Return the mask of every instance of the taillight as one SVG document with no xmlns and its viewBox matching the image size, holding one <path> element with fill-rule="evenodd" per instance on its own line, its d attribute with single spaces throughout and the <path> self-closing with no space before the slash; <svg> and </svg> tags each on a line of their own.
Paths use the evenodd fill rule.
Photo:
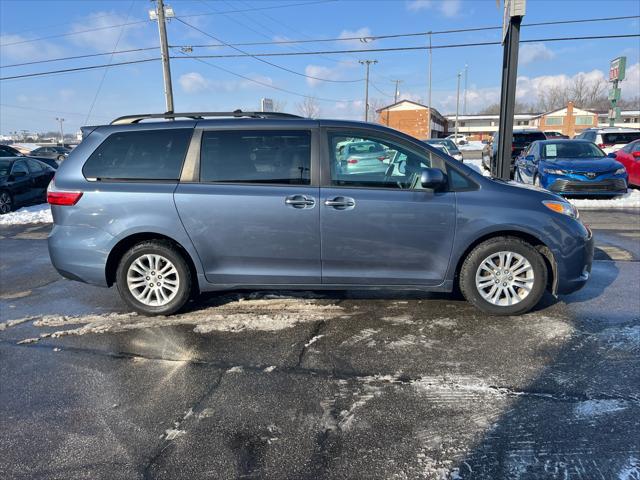
<svg viewBox="0 0 640 480">
<path fill-rule="evenodd" d="M 82 196 L 84 192 L 74 191 L 65 191 L 57 190 L 55 184 L 55 175 L 48 187 L 47 192 L 47 201 L 50 205 L 71 206 L 76 204 Z"/>
<path fill-rule="evenodd" d="M 52 205 L 69 206 L 75 205 L 83 195 L 83 192 L 57 191 L 49 191 L 47 194 L 47 202 Z"/>
<path fill-rule="evenodd" d="M 640 151 L 636 151 L 632 153 L 632 156 L 635 158 L 640 158 Z"/>
<path fill-rule="evenodd" d="M 387 159 L 386 158 L 385 156 L 380 156 L 378 157 L 377 157 L 380 162 L 381 160 L 381 162 Z"/>
<path fill-rule="evenodd" d="M 347 161 L 348 164 L 357 164 L 358 162 L 358 160 L 353 158 L 349 159 Z"/>
</svg>

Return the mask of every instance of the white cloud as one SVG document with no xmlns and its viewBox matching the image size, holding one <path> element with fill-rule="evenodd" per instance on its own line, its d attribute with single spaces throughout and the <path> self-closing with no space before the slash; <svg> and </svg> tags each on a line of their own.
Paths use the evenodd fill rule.
<svg viewBox="0 0 640 480">
<path fill-rule="evenodd" d="M 338 63 L 335 67 L 329 67 L 311 64 L 306 66 L 305 70 L 305 74 L 311 77 L 317 77 L 315 78 L 306 78 L 307 84 L 312 87 L 325 83 L 317 78 L 335 80 L 345 79 L 344 73 L 355 68 L 355 67 L 360 66 L 355 62 L 350 62 L 346 61 Z"/>
<path fill-rule="evenodd" d="M 2 34 L 0 37 L 0 56 L 4 61 L 1 63 L 8 63 L 8 60 L 14 61 L 18 63 L 54 58 L 62 56 L 65 52 L 62 48 L 46 41 L 42 41 L 27 43 L 20 43 L 31 40 L 29 38 L 15 34 Z"/>
<path fill-rule="evenodd" d="M 206 78 L 198 72 L 190 72 L 179 76 L 178 82 L 184 92 L 190 94 L 196 94 L 209 91 L 224 92 L 234 92 L 242 89 L 263 88 L 258 82 L 264 85 L 273 85 L 273 78 L 259 75 L 248 75 L 252 80 L 245 79 L 238 81 L 233 80 L 225 81 L 214 81 Z"/>
<path fill-rule="evenodd" d="M 407 10 L 414 12 L 435 8 L 437 10 L 446 17 L 454 17 L 458 15 L 461 9 L 461 0 L 411 0 L 406 5 Z"/>
<path fill-rule="evenodd" d="M 555 52 L 542 43 L 529 43 L 524 45 L 520 48 L 519 55 L 519 65 L 527 65 L 534 62 L 553 59 L 555 56 Z"/>
<path fill-rule="evenodd" d="M 125 49 L 134 48 L 133 44 L 129 42 L 132 34 L 145 25 L 140 23 L 113 28 L 105 28 L 115 25 L 119 25 L 133 22 L 136 20 L 113 12 L 106 12 L 95 12 L 89 15 L 81 21 L 73 24 L 71 28 L 71 32 L 82 32 L 68 37 L 70 41 L 80 46 L 94 49 L 97 51 L 109 51 L 113 50 L 117 42 L 118 49 Z"/>
<path fill-rule="evenodd" d="M 368 48 L 366 47 L 372 43 L 366 40 L 371 36 L 371 30 L 367 27 L 363 27 L 356 30 L 344 30 L 340 33 L 339 38 L 355 38 L 352 40 L 338 42 L 343 46 L 349 46 L 355 48 Z"/>
<path fill-rule="evenodd" d="M 178 81 L 183 90 L 187 93 L 195 94 L 207 90 L 210 86 L 210 82 L 206 79 L 199 73 L 195 72 L 190 72 L 180 76 Z"/>
</svg>

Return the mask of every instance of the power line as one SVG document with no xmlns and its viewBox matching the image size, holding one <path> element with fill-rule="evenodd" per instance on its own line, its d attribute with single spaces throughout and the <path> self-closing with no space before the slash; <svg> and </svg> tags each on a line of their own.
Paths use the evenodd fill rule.
<svg viewBox="0 0 640 480">
<path fill-rule="evenodd" d="M 248 54 L 199 55 L 189 55 L 185 57 L 176 56 L 170 58 L 190 58 L 195 60 L 210 58 L 232 58 L 270 56 L 293 56 L 335 54 L 354 53 L 389 52 L 404 51 L 419 51 L 433 49 L 442 49 L 483 46 L 490 46 L 501 45 L 500 41 L 434 45 L 428 46 L 395 47 L 371 49 L 328 50 L 324 51 L 296 52 L 275 52 Z M 566 37 L 555 37 L 521 40 L 520 43 L 528 43 L 551 42 L 603 39 L 635 38 L 640 37 L 640 34 L 622 34 L 618 35 L 601 35 Z M 110 65 L 108 64 L 88 66 L 41 72 L 4 77 L 0 77 L 0 81 L 41 76 L 102 68 Z M 110 66 L 117 66 L 148 62 L 160 60 L 159 58 L 151 58 L 114 63 Z"/>
<path fill-rule="evenodd" d="M 241 53 L 243 57 L 251 57 L 261 62 L 284 71 L 306 78 L 321 81 L 335 83 L 357 83 L 362 81 L 364 79 L 343 80 L 327 79 L 301 73 L 257 57 L 239 48 L 229 44 L 223 41 L 203 30 L 188 23 L 181 19 L 176 17 L 176 20 L 193 29 L 217 41 L 222 43 L 226 46 Z M 288 52 L 292 54 L 306 54 L 309 52 Z M 189 57 L 193 58 L 195 57 L 191 56 Z"/>
<path fill-rule="evenodd" d="M 119 66 L 126 65 L 143 63 L 155 61 L 159 61 L 160 57 L 156 58 L 142 59 L 113 63 L 71 68 L 27 74 L 17 75 L 6 77 L 0 77 L 0 81 L 34 77 L 39 77 L 52 75 L 66 73 L 97 69 L 107 67 Z"/>
<path fill-rule="evenodd" d="M 8 108 L 12 108 L 24 110 L 38 111 L 43 112 L 55 114 L 62 114 L 70 116 L 78 116 L 85 117 L 87 113 L 73 112 L 46 109 L 16 105 L 0 103 L 0 106 Z M 94 117 L 109 118 L 113 117 L 108 117 L 104 115 L 94 115 Z"/>
<path fill-rule="evenodd" d="M 180 17 L 173 17 L 176 18 L 188 18 L 212 15 L 222 15 L 252 11 L 272 9 L 286 8 L 334 2 L 338 0 L 316 0 L 314 1 L 297 3 L 293 4 L 273 5 L 271 6 L 257 7 L 250 9 L 241 9 L 224 11 L 199 13 L 197 14 L 184 15 Z M 55 38 L 70 36 L 102 30 L 139 24 L 148 22 L 148 20 L 142 20 L 138 21 L 118 24 L 78 31 L 46 36 L 37 38 L 1 44 L 0 47 L 4 47 L 9 46 L 40 41 Z"/>
<path fill-rule="evenodd" d="M 258 46 L 271 45 L 281 45 L 305 43 L 339 42 L 344 41 L 362 40 L 366 43 L 371 41 L 396 38 L 444 34 L 473 32 L 478 31 L 503 29 L 500 26 L 483 27 L 425 32 L 419 32 L 359 37 L 351 37 L 333 38 L 286 40 L 259 42 L 223 43 L 211 44 L 170 45 L 177 48 L 188 47 L 194 48 Z M 123 54 L 155 49 L 159 47 L 145 47 L 125 50 L 56 58 L 0 66 L 0 68 L 8 68 L 36 64 L 79 59 L 116 54 Z M 532 27 L 565 24 L 587 23 L 596 22 L 635 19 L 640 18 L 640 14 L 633 16 L 625 16 L 601 18 L 580 19 L 542 22 L 521 25 L 525 27 Z M 215 12 L 220 14 L 252 11 L 251 9 Z M 116 25 L 100 28 L 114 28 L 143 22 L 143 21 Z M 336 51 L 336 53 L 371 51 L 367 50 L 354 50 Z M 177 19 L 204 15 L 206 14 L 199 14 L 174 17 Z M 255 10 L 262 10 L 269 7 L 256 7 Z M 15 43 L 1 44 L 0 47 L 12 45 Z M 288 6 L 302 5 L 304 4 L 291 4 Z M 322 52 L 317 53 L 313 53 L 321 56 Z M 322 2 L 309 2 L 313 4 Z M 372 50 L 376 51 L 386 51 L 384 50 Z"/>
<path fill-rule="evenodd" d="M 184 52 L 180 52 L 184 56 L 181 58 L 188 58 L 192 59 L 216 69 L 223 71 L 230 74 L 265 87 L 280 91 L 304 98 L 314 99 L 319 101 L 332 102 L 345 102 L 345 103 L 354 101 L 355 100 L 332 99 L 324 98 L 303 94 L 260 81 L 244 75 L 235 72 L 225 68 L 187 54 Z M 174 57 L 178 59 L 182 57 Z"/>
</svg>

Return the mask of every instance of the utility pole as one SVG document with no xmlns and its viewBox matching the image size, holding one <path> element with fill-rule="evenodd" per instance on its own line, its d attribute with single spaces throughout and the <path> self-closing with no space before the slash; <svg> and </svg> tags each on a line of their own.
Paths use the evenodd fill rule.
<svg viewBox="0 0 640 480">
<path fill-rule="evenodd" d="M 503 23 L 503 57 L 502 78 L 497 150 L 496 161 L 491 161 L 491 171 L 494 176 L 508 181 L 511 176 L 511 170 L 514 114 L 517 74 L 520 28 L 522 18 L 525 14 L 525 8 L 526 0 L 505 0 Z"/>
<path fill-rule="evenodd" d="M 458 129 L 459 121 L 458 123 L 459 111 L 459 107 L 460 87 L 460 83 L 461 73 L 460 71 L 457 75 L 457 85 L 456 106 L 455 128 L 455 133 L 454 142 L 458 142 Z"/>
<path fill-rule="evenodd" d="M 63 123 L 65 120 L 65 119 L 60 117 L 56 117 L 56 121 L 60 122 L 59 123 L 59 126 L 61 142 L 61 146 L 64 146 L 64 138 L 63 127 Z"/>
<path fill-rule="evenodd" d="M 365 95 L 365 122 L 368 122 L 369 106 L 369 73 L 370 65 L 378 63 L 377 60 L 360 60 L 359 63 L 366 66 Z"/>
<path fill-rule="evenodd" d="M 469 65 L 465 64 L 465 76 L 464 85 L 463 106 L 463 115 L 467 115 L 467 95 L 468 75 L 468 66 Z"/>
<path fill-rule="evenodd" d="M 161 55 L 163 71 L 164 87 L 166 106 L 166 113 L 174 113 L 174 107 L 172 85 L 168 45 L 166 27 L 166 18 L 170 18 L 174 16 L 173 8 L 164 6 L 163 0 L 157 0 L 156 10 L 149 11 L 151 20 L 156 20 L 158 24 L 160 43 Z"/>
<path fill-rule="evenodd" d="M 398 102 L 399 94 L 399 84 L 402 83 L 402 80 L 394 80 L 395 84 L 394 100 L 394 104 Z"/>
<path fill-rule="evenodd" d="M 431 32 L 429 32 L 429 62 L 428 87 L 428 113 L 427 138 L 430 139 L 431 137 L 431 127 L 432 97 L 431 95 L 432 93 L 432 37 Z"/>
</svg>

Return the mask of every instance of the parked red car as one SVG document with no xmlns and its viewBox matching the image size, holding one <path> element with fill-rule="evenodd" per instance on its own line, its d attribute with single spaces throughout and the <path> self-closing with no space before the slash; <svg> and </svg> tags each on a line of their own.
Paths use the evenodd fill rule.
<svg viewBox="0 0 640 480">
<path fill-rule="evenodd" d="M 635 140 L 614 153 L 615 159 L 624 165 L 628 174 L 628 184 L 633 186 L 640 187 L 640 140 Z"/>
</svg>

